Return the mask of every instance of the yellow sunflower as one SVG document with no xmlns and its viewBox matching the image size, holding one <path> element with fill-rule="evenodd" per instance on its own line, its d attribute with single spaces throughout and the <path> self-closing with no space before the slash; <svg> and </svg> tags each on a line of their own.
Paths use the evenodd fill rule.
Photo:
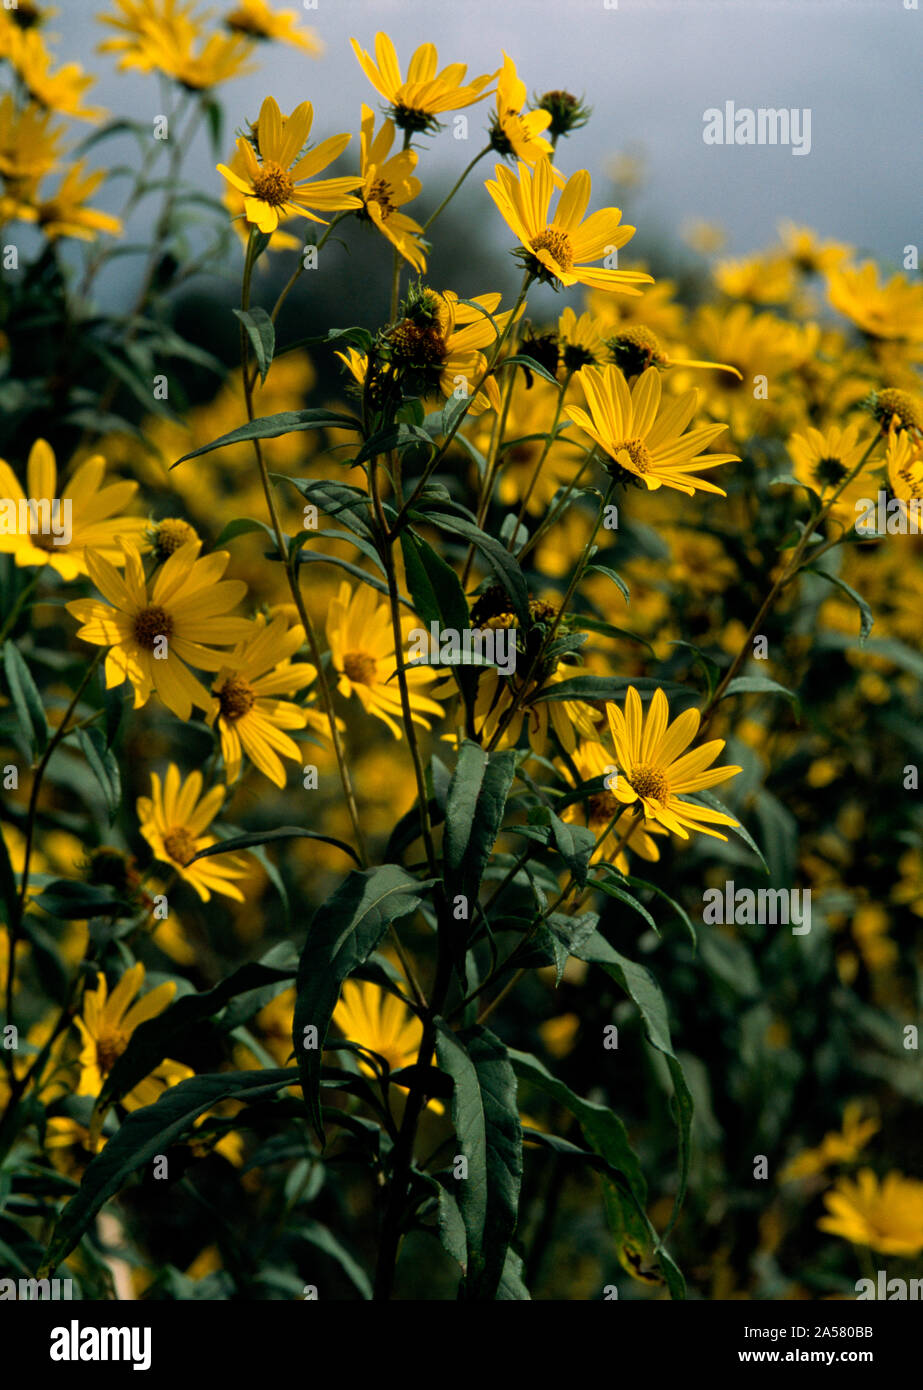
<svg viewBox="0 0 923 1390">
<path fill-rule="evenodd" d="M 841 1131 L 828 1131 L 819 1147 L 804 1150 L 793 1158 L 779 1174 L 779 1182 L 786 1182 L 823 1173 L 828 1166 L 854 1161 L 863 1147 L 881 1127 L 876 1119 L 862 1119 L 862 1105 L 858 1102 L 849 1102 L 844 1109 Z"/>
<path fill-rule="evenodd" d="M 439 115 L 471 105 L 488 95 L 486 88 L 496 74 L 482 75 L 465 84 L 466 65 L 455 63 L 437 72 L 438 56 L 436 47 L 429 43 L 421 44 L 410 59 L 406 81 L 402 81 L 397 55 L 392 40 L 382 31 L 375 38 L 375 58 L 362 48 L 355 38 L 351 39 L 353 50 L 367 78 L 390 106 L 392 120 L 403 130 L 417 133 L 437 128 Z"/>
<path fill-rule="evenodd" d="M 504 64 L 498 75 L 496 92 L 497 106 L 491 129 L 492 146 L 501 155 L 514 155 L 525 164 L 531 166 L 539 159 L 553 155 L 553 146 L 543 136 L 552 122 L 552 112 L 541 109 L 524 112 L 527 93 L 525 84 L 518 76 L 515 62 L 504 52 Z"/>
<path fill-rule="evenodd" d="M 894 496 L 905 501 L 923 499 L 923 442 L 906 430 L 893 429 L 889 431 L 886 454 L 887 473 L 889 485 Z"/>
<path fill-rule="evenodd" d="M 459 389 L 468 394 L 484 377 L 488 364 L 482 348 L 490 346 L 505 330 L 513 311 L 497 314 L 501 298 L 499 293 L 480 294 L 463 305 L 453 291 L 438 292 L 426 286 L 413 290 L 403 306 L 403 315 L 387 333 L 387 347 L 391 368 L 417 378 L 421 393 L 438 389 L 446 397 L 452 397 Z M 496 381 L 492 373 L 484 379 L 468 410 L 469 416 L 476 417 L 489 407 L 500 411 L 500 395 Z M 364 383 L 368 360 L 353 349 L 338 354 L 360 386 Z M 523 310 L 522 305 L 516 315 L 518 320 Z"/>
<path fill-rule="evenodd" d="M 475 705 L 475 727 L 480 741 L 485 747 L 491 744 L 501 726 L 505 730 L 495 745 L 500 748 L 514 747 L 518 744 L 525 722 L 529 745 L 536 754 L 544 755 L 548 746 L 549 733 L 553 732 L 562 748 L 573 755 L 579 738 L 595 739 L 596 731 L 591 708 L 582 701 L 541 699 L 551 686 L 587 673 L 584 669 L 561 662 L 551 674 L 531 679 L 523 691 L 523 678 L 505 677 L 494 667 L 485 668 L 480 674 Z M 515 701 L 517 707 L 514 715 L 508 715 Z"/>
<path fill-rule="evenodd" d="M 218 84 L 256 70 L 252 61 L 253 43 L 240 32 L 203 34 L 203 17 L 193 15 L 194 4 L 181 5 L 175 0 L 116 0 L 118 14 L 101 16 L 103 21 L 120 31 L 121 36 L 103 41 L 98 51 L 119 53 L 119 70 L 162 73 L 191 91 L 207 91 Z"/>
<path fill-rule="evenodd" d="M 878 269 L 874 262 L 868 261 L 859 266 L 841 266 L 829 273 L 827 282 L 830 301 L 832 305 L 871 338 L 906 341 L 923 347 L 923 286 L 898 272 L 885 283 L 880 284 Z"/>
<path fill-rule="evenodd" d="M 324 51 L 324 45 L 313 30 L 307 30 L 299 27 L 299 14 L 293 10 L 275 10 L 264 0 L 236 0 L 234 8 L 224 16 L 224 24 L 232 33 L 258 40 L 272 40 L 289 44 L 312 56 L 318 56 Z"/>
<path fill-rule="evenodd" d="M 486 182 L 487 191 L 526 252 L 525 265 L 537 276 L 568 287 L 580 283 L 596 289 L 639 295 L 638 285 L 654 283 L 651 276 L 641 272 L 594 266 L 588 263 L 607 257 L 630 240 L 636 228 L 621 224 L 621 211 L 616 208 L 601 209 L 584 219 L 591 192 L 590 174 L 583 169 L 570 177 L 560 191 L 555 213 L 550 216 L 550 203 L 555 187 L 554 173 L 548 158 L 539 159 L 533 171 L 520 161 L 516 174 L 499 163 L 495 167 L 496 182 Z"/>
<path fill-rule="evenodd" d="M 263 102 L 254 135 L 259 158 L 249 140 L 241 137 L 236 144 L 246 166 L 246 175 L 242 178 L 225 165 L 217 165 L 218 171 L 245 196 L 245 215 L 248 222 L 266 233 L 274 233 L 281 219 L 298 214 L 320 224 L 326 221 L 307 209 L 316 208 L 326 211 L 360 209 L 363 203 L 350 192 L 362 183 L 361 177 L 354 176 L 317 180 L 313 177 L 339 157 L 352 137 L 347 133 L 331 137 L 301 157 L 313 123 L 313 108 L 310 102 L 303 102 L 285 119 L 273 97 L 267 97 Z"/>
<path fill-rule="evenodd" d="M 142 518 L 121 515 L 139 490 L 137 482 L 121 481 L 102 486 L 107 464 L 101 455 L 94 455 L 79 465 L 58 496 L 58 473 L 54 452 L 45 440 L 37 439 L 32 446 L 27 463 L 27 496 L 8 463 L 0 458 L 0 552 L 14 553 L 16 566 L 51 566 L 66 582 L 88 573 L 86 550 L 115 566 L 125 562 L 120 538 L 139 543 L 148 523 Z M 21 514 L 28 510 L 28 528 L 20 529 Z"/>
<path fill-rule="evenodd" d="M 103 119 L 107 113 L 103 108 L 83 106 L 84 93 L 97 81 L 77 63 L 66 64 L 54 72 L 51 71 L 51 57 L 39 32 L 35 28 L 24 30 L 16 28 L 8 36 L 6 56 L 32 98 L 39 105 L 56 114 L 94 122 Z"/>
<path fill-rule="evenodd" d="M 795 476 L 803 483 L 817 492 L 824 501 L 841 485 L 859 462 L 871 442 L 870 437 L 860 437 L 860 424 L 854 423 L 842 428 L 834 424 L 823 431 L 810 427 L 803 434 L 793 434 L 788 441 L 788 450 L 793 463 Z M 831 516 L 852 522 L 856 515 L 855 502 L 867 493 L 868 486 L 864 469 L 839 496 L 833 506 Z"/>
<path fill-rule="evenodd" d="M 355 694 L 367 712 L 382 720 L 398 740 L 402 737 L 402 709 L 390 612 L 387 604 L 379 601 L 371 586 L 359 583 L 354 590 L 345 580 L 330 605 L 326 631 L 334 668 L 339 673 L 338 690 L 346 699 Z M 442 706 L 422 692 L 422 687 L 430 685 L 435 677 L 429 668 L 410 668 L 406 672 L 413 721 L 428 729 L 432 726 L 425 715 L 442 716 Z M 401 623 L 406 655 L 407 634 L 417 624 L 415 619 L 406 616 Z"/>
<path fill-rule="evenodd" d="M 739 824 L 728 815 L 682 800 L 681 793 L 693 793 L 713 786 L 739 773 L 743 769 L 732 765 L 709 767 L 724 747 L 724 740 L 711 740 L 695 750 L 684 753 L 698 732 L 701 717 L 697 709 L 686 710 L 670 724 L 667 698 L 659 688 L 654 694 L 645 720 L 638 692 L 632 685 L 627 692 L 624 711 L 613 703 L 607 703 L 607 712 L 619 773 L 611 790 L 618 801 L 635 806 L 646 818 L 687 840 L 689 829 L 724 840 L 728 837 L 708 827 L 715 825 L 735 827 Z"/>
<path fill-rule="evenodd" d="M 227 779 L 232 782 L 239 776 L 243 753 L 275 784 L 283 788 L 287 776 L 280 756 L 300 760 L 301 750 L 284 730 L 304 728 L 311 720 L 325 732 L 328 727 L 325 717 L 276 696 L 289 695 L 316 679 L 316 667 L 307 663 L 292 663 L 290 658 L 305 642 L 304 628 L 297 626 L 287 629 L 286 617 L 279 615 L 267 624 L 263 616 L 257 617 L 253 634 L 232 652 L 232 666 L 220 670 L 211 691 L 217 697 L 207 717 L 208 724 L 218 723 Z"/>
<path fill-rule="evenodd" d="M 154 988 L 133 1003 L 144 982 L 145 966 L 138 962 L 126 971 L 110 994 L 105 977 L 99 972 L 96 987 L 84 991 L 81 1014 L 74 1020 L 84 1042 L 79 1057 L 80 1074 L 76 1094 L 86 1096 L 98 1096 L 105 1079 L 127 1046 L 132 1035 L 140 1024 L 162 1013 L 172 1001 L 176 991 L 176 982 L 168 981 Z M 150 1074 L 123 1097 L 120 1103 L 129 1111 L 155 1103 L 167 1088 L 194 1075 L 193 1070 L 184 1064 L 166 1058 Z"/>
<path fill-rule="evenodd" d="M 704 452 L 708 445 L 727 428 L 722 424 L 708 424 L 684 432 L 693 418 L 699 399 L 695 388 L 661 404 L 662 390 L 659 371 L 652 366 L 640 374 L 630 391 L 622 371 L 612 364 L 602 368 L 585 368 L 576 375 L 586 395 L 591 414 L 576 406 L 565 407 L 567 416 L 586 432 L 619 468 L 637 478 L 649 491 L 665 486 L 692 496 L 697 489 L 726 497 L 725 491 L 699 476 L 697 471 L 740 460 L 736 455 Z"/>
<path fill-rule="evenodd" d="M 204 902 L 209 900 L 213 891 L 242 902 L 245 896 L 233 880 L 247 876 L 248 869 L 240 858 L 231 854 L 210 856 L 192 863 L 196 853 L 217 843 L 217 836 L 208 834 L 208 827 L 225 802 L 226 788 L 220 785 L 212 787 L 203 797 L 203 776 L 196 770 L 182 782 L 177 766 L 170 762 L 162 785 L 157 772 L 151 772 L 152 797 L 138 797 L 136 807 L 141 832 L 157 859 L 170 865 L 179 877 L 190 885 Z"/>
<path fill-rule="evenodd" d="M 332 1020 L 345 1039 L 383 1058 L 391 1071 L 414 1065 L 418 1058 L 423 1029 L 421 1021 L 400 998 L 393 993 L 369 981 L 349 979 L 344 983 Z M 370 1062 L 360 1057 L 358 1064 L 362 1074 L 372 1079 L 377 1073 Z M 429 1100 L 427 1109 L 436 1114 L 443 1114 L 445 1108 L 442 1102 L 434 1098 Z"/>
<path fill-rule="evenodd" d="M 6 93 L 0 100 L 0 173 L 8 184 L 15 185 L 36 181 L 56 167 L 60 158 L 64 127 L 56 124 L 54 114 L 38 104 L 30 102 L 18 107 L 11 93 Z"/>
<path fill-rule="evenodd" d="M 378 134 L 374 135 L 374 111 L 363 103 L 361 121 L 361 165 L 362 183 L 360 194 L 365 215 L 418 272 L 426 271 L 426 258 L 421 244 L 422 226 L 399 210 L 403 205 L 417 197 L 423 185 L 413 174 L 417 161 L 417 153 L 407 148 L 389 157 L 395 134 L 395 124 L 387 119 Z"/>
<path fill-rule="evenodd" d="M 628 849 L 651 863 L 660 859 L 660 851 L 652 836 L 667 834 L 660 826 L 644 822 L 629 809 L 621 810 L 622 805 L 607 787 L 585 801 L 571 804 L 561 811 L 561 820 L 585 825 L 599 840 L 604 831 L 609 831 L 591 855 L 591 862 L 603 861 L 613 863 L 623 873 L 627 874 L 629 869 Z M 616 771 L 611 753 L 597 740 L 582 742 L 571 755 L 580 782 L 590 781 L 602 776 L 615 780 Z M 623 847 L 613 860 L 613 853 L 627 831 L 627 837 Z M 566 771 L 563 761 L 556 761 L 562 772 Z M 568 780 L 572 781 L 571 774 L 567 771 Z M 621 815 L 613 821 L 620 809 Z"/>
<path fill-rule="evenodd" d="M 890 1171 L 882 1181 L 868 1167 L 859 1171 L 855 1180 L 844 1177 L 839 1179 L 832 1190 L 823 1196 L 829 1213 L 816 1223 L 820 1229 L 882 1253 L 910 1257 L 918 1255 L 923 1251 L 923 1182 Z"/>
<path fill-rule="evenodd" d="M 243 580 L 220 580 L 231 556 L 225 551 L 198 558 L 200 542 L 183 544 L 170 556 L 149 583 L 145 579 L 139 555 L 131 548 L 126 549 L 124 579 L 108 561 L 88 550 L 85 559 L 90 576 L 105 601 L 89 598 L 69 602 L 67 609 L 82 625 L 77 635 L 93 645 L 110 647 L 105 663 L 106 684 L 109 689 L 129 679 L 134 687 L 134 708 L 144 705 L 154 690 L 178 719 L 189 720 L 193 705 L 208 711 L 214 700 L 189 669 L 189 665 L 213 672 L 230 663 L 229 654 L 215 649 L 215 644 L 229 646 L 246 639 L 253 629 L 250 621 L 226 616 L 248 590 Z"/>
<path fill-rule="evenodd" d="M 45 236 L 50 240 L 67 237 L 93 241 L 101 231 L 114 236 L 121 235 L 123 228 L 119 218 L 84 205 L 106 178 L 105 170 L 86 172 L 84 161 L 77 161 L 68 168 L 53 195 L 36 200 L 36 219 Z"/>
</svg>

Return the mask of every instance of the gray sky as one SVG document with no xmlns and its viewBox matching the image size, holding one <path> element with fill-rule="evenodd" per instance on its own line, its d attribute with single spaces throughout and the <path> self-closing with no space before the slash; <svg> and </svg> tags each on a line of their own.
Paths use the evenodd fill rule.
<svg viewBox="0 0 923 1390">
<path fill-rule="evenodd" d="M 585 95 L 594 112 L 591 124 L 562 145 L 558 162 L 566 173 L 584 167 L 601 177 L 611 155 L 629 146 L 644 149 L 646 168 L 645 188 L 623 199 L 623 218 L 639 228 L 625 255 L 644 255 L 645 228 L 668 243 L 689 219 L 703 218 L 724 224 L 729 234 L 727 254 L 743 254 L 772 241 L 779 218 L 788 217 L 850 242 L 897 269 L 906 243 L 919 243 L 921 85 L 919 80 L 923 10 L 907 10 L 899 0 L 616 0 L 532 0 L 320 0 L 303 17 L 325 40 L 327 54 L 317 61 L 281 44 L 260 48 L 261 72 L 221 87 L 228 137 L 271 91 L 285 111 L 306 98 L 315 104 L 315 138 L 342 130 L 358 131 L 359 104 L 381 105 L 349 48 L 352 34 L 369 50 L 379 28 L 392 34 L 403 67 L 417 43 L 433 41 L 441 62 L 465 61 L 473 75 L 498 68 L 503 49 L 514 58 L 530 93 L 560 87 Z M 57 55 L 81 61 L 101 78 L 91 97 L 118 113 L 145 119 L 160 112 L 157 80 L 116 72 L 113 58 L 94 54 L 94 46 L 108 30 L 94 19 L 106 0 L 59 0 Z M 703 141 L 703 112 L 731 100 L 739 107 L 810 108 L 812 149 L 805 157 L 780 146 L 707 146 Z M 443 187 L 479 147 L 492 99 L 469 110 L 471 133 L 467 144 L 445 132 L 421 153 L 419 174 Z M 191 149 L 186 170 L 217 196 L 223 185 L 203 136 Z M 474 192 L 499 250 L 509 239 L 487 194 L 476 184 Z M 131 148 L 114 141 L 94 150 L 91 161 L 122 160 Z M 591 207 L 612 194 L 602 176 Z M 270 0 L 277 9 L 303 9 L 299 0 Z M 117 208 L 114 188 L 100 201 Z M 358 134 L 349 149 L 358 157 Z"/>
</svg>

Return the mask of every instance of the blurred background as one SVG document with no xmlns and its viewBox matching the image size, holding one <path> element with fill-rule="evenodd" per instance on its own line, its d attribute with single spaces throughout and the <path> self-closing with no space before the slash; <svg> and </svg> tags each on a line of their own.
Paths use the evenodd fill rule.
<svg viewBox="0 0 923 1390">
<path fill-rule="evenodd" d="M 356 134 L 341 167 L 350 170 L 358 158 L 359 103 L 381 106 L 351 53 L 350 36 L 371 51 L 379 28 L 393 36 L 402 66 L 424 40 L 437 44 L 441 64 L 466 61 L 472 75 L 496 70 L 505 50 L 514 60 L 530 94 L 560 87 L 585 97 L 594 112 L 590 124 L 561 145 L 559 164 L 566 174 L 585 166 L 594 175 L 594 206 L 616 193 L 625 219 L 639 229 L 623 256 L 674 276 L 694 267 L 697 223 L 718 224 L 725 232 L 724 255 L 744 255 L 773 241 L 780 217 L 811 225 L 822 236 L 847 241 L 889 269 L 899 269 L 905 244 L 918 240 L 920 163 L 917 134 L 923 110 L 919 79 L 922 15 L 899 0 L 559 0 L 464 0 L 318 0 L 316 9 L 280 0 L 273 8 L 298 11 L 327 46 L 319 61 L 279 43 L 263 49 L 261 71 L 221 86 L 227 118 L 221 141 L 230 155 L 236 129 L 257 115 L 262 98 L 271 92 L 286 112 L 305 99 L 315 104 L 315 138 L 350 129 Z M 116 72 L 115 58 L 95 55 L 96 44 L 114 31 L 98 22 L 99 0 L 65 0 L 51 27 L 61 35 L 59 51 L 99 75 L 93 101 L 140 120 L 162 112 L 156 78 Z M 490 284 L 454 284 L 452 242 L 443 221 L 431 272 L 463 293 L 511 287 L 520 275 L 502 252 L 510 237 L 477 177 L 464 203 L 471 225 L 447 222 L 454 236 L 464 236 L 467 274 L 480 274 L 471 243 L 491 259 Z M 812 109 L 812 152 L 800 157 L 784 146 L 705 146 L 703 112 L 732 100 L 739 106 Z M 424 193 L 408 210 L 421 222 L 482 143 L 493 98 L 469 109 L 469 140 L 453 139 L 450 120 L 439 138 L 417 140 Z M 224 187 L 204 130 L 188 151 L 185 174 L 217 197 Z M 110 305 L 125 295 L 137 270 L 130 259 L 116 259 L 101 282 L 101 303 Z M 97 148 L 94 161 L 118 164 L 137 158 L 136 144 L 128 137 Z M 97 198 L 99 205 L 117 213 L 125 181 L 113 180 Z M 127 230 L 144 235 L 146 214 L 143 205 Z M 374 256 L 386 254 L 371 229 L 365 241 Z"/>
</svg>

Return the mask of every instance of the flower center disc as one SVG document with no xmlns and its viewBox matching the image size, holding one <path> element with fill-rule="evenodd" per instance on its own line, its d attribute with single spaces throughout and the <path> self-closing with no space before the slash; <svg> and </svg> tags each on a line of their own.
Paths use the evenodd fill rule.
<svg viewBox="0 0 923 1390">
<path fill-rule="evenodd" d="M 573 253 L 572 246 L 569 236 L 564 232 L 551 227 L 545 230 L 532 239 L 530 244 L 533 251 L 545 250 L 562 270 L 569 271 L 573 264 Z"/>
<path fill-rule="evenodd" d="M 375 658 L 363 652 L 352 652 L 344 654 L 343 665 L 344 672 L 351 681 L 369 686 L 375 684 L 377 672 L 377 663 Z"/>
<path fill-rule="evenodd" d="M 149 651 L 153 651 L 156 639 L 161 638 L 168 638 L 173 635 L 174 626 L 172 617 L 160 606 L 152 605 L 139 611 L 134 620 L 133 635 L 138 645 Z"/>
<path fill-rule="evenodd" d="M 277 162 L 265 160 L 259 173 L 253 182 L 254 195 L 273 207 L 279 207 L 290 199 L 294 191 L 294 184 L 286 171 Z"/>
<path fill-rule="evenodd" d="M 171 860 L 184 867 L 191 861 L 197 850 L 196 840 L 185 827 L 173 827 L 163 837 L 164 848 Z"/>
<path fill-rule="evenodd" d="M 391 188 L 387 180 L 382 178 L 373 183 L 365 201 L 377 203 L 383 222 L 387 220 L 395 209 L 390 197 Z"/>
<path fill-rule="evenodd" d="M 618 458 L 621 452 L 627 453 L 630 460 L 630 467 L 636 472 L 642 474 L 650 472 L 653 466 L 653 457 L 647 446 L 641 438 L 634 438 L 622 442 L 616 446 L 613 452 L 617 461 L 623 461 Z"/>
<path fill-rule="evenodd" d="M 250 683 L 240 676 L 231 676 L 223 683 L 218 693 L 221 715 L 226 719 L 233 721 L 239 719 L 251 710 L 256 700 L 256 694 Z"/>
<path fill-rule="evenodd" d="M 118 1034 L 102 1036 L 96 1040 L 96 1047 L 97 1061 L 100 1071 L 105 1074 L 110 1071 L 127 1046 L 128 1039 Z"/>
<path fill-rule="evenodd" d="M 656 801 L 662 805 L 666 804 L 669 798 L 669 784 L 663 771 L 655 766 L 640 764 L 632 768 L 630 779 L 631 785 L 640 797 Z"/>
</svg>

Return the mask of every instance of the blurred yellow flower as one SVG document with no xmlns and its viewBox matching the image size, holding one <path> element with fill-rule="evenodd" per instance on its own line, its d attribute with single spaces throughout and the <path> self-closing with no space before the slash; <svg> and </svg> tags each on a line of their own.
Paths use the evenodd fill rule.
<svg viewBox="0 0 923 1390">
<path fill-rule="evenodd" d="M 856 1179 L 840 1178 L 832 1191 L 823 1195 L 829 1214 L 816 1223 L 820 1229 L 857 1244 L 867 1246 L 883 1254 L 914 1256 L 923 1251 L 923 1183 L 892 1171 L 881 1181 L 870 1168 L 858 1172 Z"/>
</svg>

